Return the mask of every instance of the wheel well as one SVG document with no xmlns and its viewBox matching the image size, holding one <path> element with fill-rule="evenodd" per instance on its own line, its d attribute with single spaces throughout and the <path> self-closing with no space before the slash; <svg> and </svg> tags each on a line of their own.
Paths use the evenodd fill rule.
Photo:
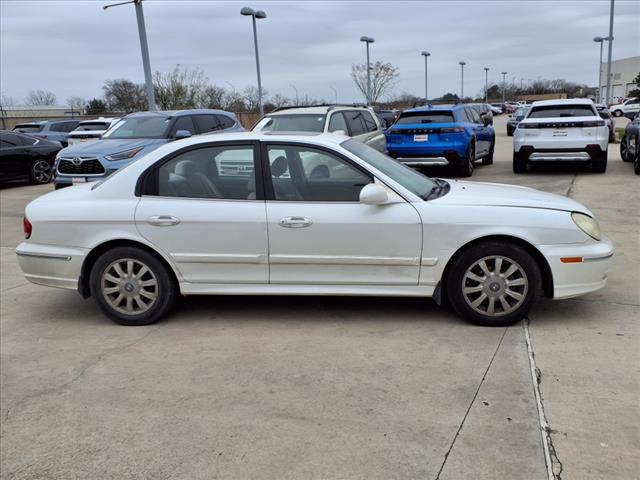
<svg viewBox="0 0 640 480">
<path fill-rule="evenodd" d="M 86 257 L 81 268 L 81 273 L 78 284 L 78 291 L 85 299 L 91 296 L 89 281 L 91 271 L 96 261 L 102 254 L 111 249 L 118 247 L 135 247 L 146 251 L 153 255 L 160 260 L 171 274 L 177 289 L 178 280 L 173 269 L 163 257 L 150 247 L 142 243 L 131 240 L 113 240 L 101 244 L 92 249 Z"/>
<path fill-rule="evenodd" d="M 447 279 L 451 266 L 467 249 L 476 245 L 491 241 L 499 241 L 511 243 L 519 246 L 528 252 L 532 257 L 540 269 L 542 280 L 542 286 L 545 297 L 553 298 L 553 278 L 551 270 L 548 263 L 539 250 L 525 240 L 507 235 L 493 235 L 476 239 L 467 243 L 459 248 L 449 260 L 444 270 L 440 284 L 440 294 L 442 299 L 446 299 L 446 289 Z"/>
</svg>

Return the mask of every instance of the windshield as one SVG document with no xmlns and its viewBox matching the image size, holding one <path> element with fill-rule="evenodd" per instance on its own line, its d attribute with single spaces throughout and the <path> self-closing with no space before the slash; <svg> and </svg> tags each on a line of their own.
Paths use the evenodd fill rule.
<svg viewBox="0 0 640 480">
<path fill-rule="evenodd" d="M 108 124 L 104 122 L 93 122 L 89 123 L 82 123 L 77 127 L 75 131 L 87 131 L 102 130 L 106 130 L 108 126 Z"/>
<path fill-rule="evenodd" d="M 326 115 L 322 114 L 293 114 L 289 115 L 280 115 L 268 116 L 262 119 L 253 130 L 258 131 L 303 132 L 322 132 L 324 129 L 324 124 Z"/>
<path fill-rule="evenodd" d="M 578 117 L 593 116 L 595 115 L 593 109 L 590 105 L 581 105 L 579 104 L 575 105 L 567 104 L 565 105 L 560 105 L 540 106 L 532 108 L 528 118 L 542 118 L 565 117 Z"/>
<path fill-rule="evenodd" d="M 158 116 L 146 116 L 127 118 L 121 120 L 104 134 L 103 138 L 121 139 L 140 138 L 165 138 L 165 132 L 170 121 L 170 117 Z"/>
<path fill-rule="evenodd" d="M 402 164 L 396 161 L 376 150 L 360 142 L 350 139 L 341 144 L 342 147 L 366 162 L 392 179 L 405 188 L 421 198 L 425 198 L 432 190 L 436 185 L 434 181 L 428 177 L 419 173 L 413 169 Z"/>
<path fill-rule="evenodd" d="M 449 111 L 435 111 L 431 112 L 404 112 L 395 124 L 415 124 L 419 123 L 423 124 L 434 123 L 454 123 L 453 113 Z"/>
</svg>

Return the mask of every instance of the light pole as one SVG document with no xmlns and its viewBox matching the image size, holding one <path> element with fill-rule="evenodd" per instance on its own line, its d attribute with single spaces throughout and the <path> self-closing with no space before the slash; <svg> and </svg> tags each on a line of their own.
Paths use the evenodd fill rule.
<svg viewBox="0 0 640 480">
<path fill-rule="evenodd" d="M 593 41 L 600 44 L 600 53 L 598 67 L 598 84 L 597 99 L 600 104 L 602 101 L 602 88 L 601 84 L 602 66 L 603 42 L 609 40 L 609 37 L 605 37 L 595 36 Z"/>
<path fill-rule="evenodd" d="M 295 93 L 295 106 L 298 106 L 299 102 L 298 90 L 295 85 L 291 84 L 289 85 L 294 89 Z"/>
<path fill-rule="evenodd" d="M 371 92 L 370 61 L 369 44 L 375 42 L 375 38 L 365 36 L 361 36 L 360 41 L 364 42 L 366 43 L 367 69 L 367 104 L 370 105 L 371 103 Z"/>
<path fill-rule="evenodd" d="M 459 63 L 461 67 L 461 102 L 465 101 L 464 100 L 464 67 L 466 64 L 466 62 L 462 61 L 459 62 Z"/>
<path fill-rule="evenodd" d="M 256 19 L 262 19 L 266 18 L 266 13 L 260 10 L 256 11 L 252 9 L 247 7 L 243 7 L 240 12 L 242 16 L 251 16 L 252 18 L 253 31 L 255 51 L 258 87 L 258 99 L 260 115 L 262 116 L 264 115 L 264 111 L 262 99 L 262 91 L 260 70 L 259 55 L 257 35 L 256 26 Z"/>
<path fill-rule="evenodd" d="M 503 79 L 502 98 L 502 102 L 504 105 L 505 101 L 505 97 L 506 81 L 506 76 L 508 72 L 504 71 L 500 73 L 503 75 Z"/>
<path fill-rule="evenodd" d="M 425 64 L 425 102 L 428 103 L 428 58 L 431 54 L 430 53 L 426 51 L 422 51 L 420 55 L 424 56 Z"/>
<path fill-rule="evenodd" d="M 611 0 L 610 7 L 609 35 L 608 36 L 608 51 L 607 74 L 606 106 L 608 106 L 610 102 L 611 96 L 611 69 L 612 55 L 613 31 L 614 5 L 614 0 Z"/>
<path fill-rule="evenodd" d="M 485 103 L 488 103 L 488 77 L 489 67 L 484 67 L 485 75 Z"/>
<path fill-rule="evenodd" d="M 338 104 L 338 96 L 336 88 L 332 86 L 329 86 L 329 88 L 333 91 L 335 99 L 335 104 Z"/>
<path fill-rule="evenodd" d="M 145 84 L 149 109 L 149 110 L 153 111 L 157 110 L 155 99 L 155 95 L 151 72 L 149 55 L 143 9 L 142 4 L 142 0 L 131 0 L 103 6 L 103 10 L 116 6 L 133 3 L 135 7 L 140 43 L 143 65 L 145 80 Z"/>
</svg>

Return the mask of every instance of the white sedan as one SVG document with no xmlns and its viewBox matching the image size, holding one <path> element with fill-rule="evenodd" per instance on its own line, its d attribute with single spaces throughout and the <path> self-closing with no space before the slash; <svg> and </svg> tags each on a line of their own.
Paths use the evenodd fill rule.
<svg viewBox="0 0 640 480">
<path fill-rule="evenodd" d="M 614 250 L 611 242 L 601 235 L 598 224 L 586 207 L 571 199 L 521 187 L 496 184 L 431 179 L 354 140 L 338 135 L 232 133 L 185 139 L 166 144 L 103 181 L 74 186 L 44 195 L 27 205 L 24 222 L 26 240 L 17 247 L 18 259 L 27 279 L 37 284 L 78 290 L 83 297 L 93 296 L 100 308 L 116 322 L 130 326 L 153 323 L 167 313 L 178 295 L 343 295 L 432 297 L 439 303 L 447 300 L 459 314 L 475 324 L 498 326 L 521 320 L 540 293 L 558 300 L 602 289 Z"/>
</svg>

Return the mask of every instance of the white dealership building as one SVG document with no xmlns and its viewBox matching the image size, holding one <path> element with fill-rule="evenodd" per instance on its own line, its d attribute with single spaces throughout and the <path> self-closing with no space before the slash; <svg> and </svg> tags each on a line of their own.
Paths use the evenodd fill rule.
<svg viewBox="0 0 640 480">
<path fill-rule="evenodd" d="M 629 91 L 637 88 L 633 82 L 634 78 L 640 73 L 640 56 L 635 56 L 612 61 L 611 70 L 611 95 L 615 103 L 628 96 Z M 602 62 L 600 70 L 601 99 L 606 96 L 606 88 L 607 62 Z"/>
</svg>

